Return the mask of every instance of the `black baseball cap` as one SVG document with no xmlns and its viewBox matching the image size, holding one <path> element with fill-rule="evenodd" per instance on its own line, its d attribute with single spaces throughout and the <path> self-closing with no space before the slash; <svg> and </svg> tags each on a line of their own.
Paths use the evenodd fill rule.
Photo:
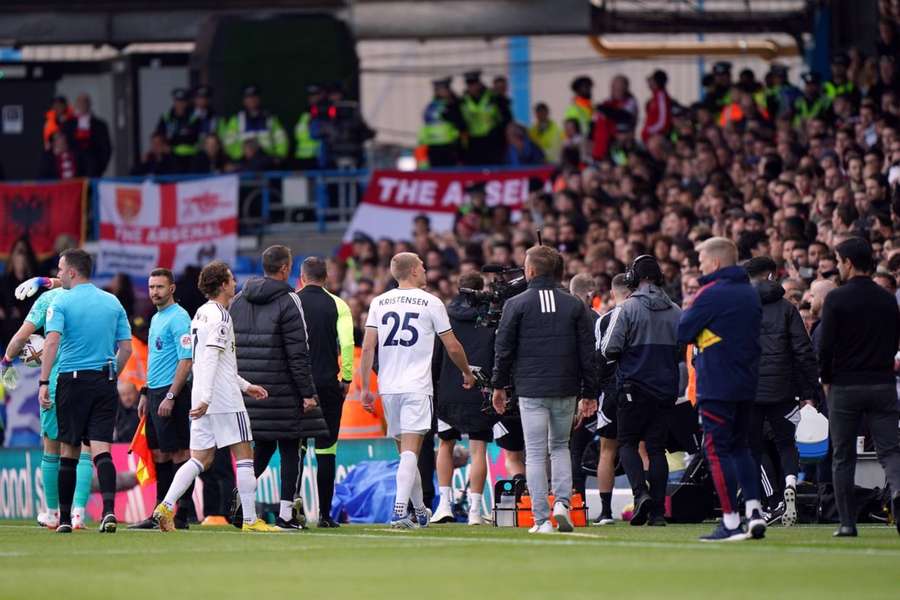
<svg viewBox="0 0 900 600">
<path fill-rule="evenodd" d="M 732 67 L 732 63 L 725 61 L 720 61 L 714 64 L 713 71 L 714 74 L 730 74 Z"/>
<path fill-rule="evenodd" d="M 213 94 L 212 87 L 204 84 L 197 87 L 194 92 L 194 98 L 211 98 Z"/>
<path fill-rule="evenodd" d="M 469 71 L 464 73 L 463 77 L 466 84 L 475 83 L 481 81 L 482 71 L 480 70 Z"/>
<path fill-rule="evenodd" d="M 254 84 L 244 86 L 242 94 L 244 98 L 255 96 L 260 96 L 260 87 Z"/>
<path fill-rule="evenodd" d="M 172 99 L 176 101 L 185 101 L 189 100 L 190 96 L 188 90 L 184 88 L 175 88 L 172 92 Z"/>
</svg>

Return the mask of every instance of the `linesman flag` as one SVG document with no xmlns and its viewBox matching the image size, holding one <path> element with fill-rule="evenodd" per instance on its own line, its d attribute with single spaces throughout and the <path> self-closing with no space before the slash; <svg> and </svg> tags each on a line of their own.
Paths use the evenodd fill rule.
<svg viewBox="0 0 900 600">
<path fill-rule="evenodd" d="M 128 452 L 137 456 L 138 460 L 136 471 L 136 476 L 141 486 L 143 486 L 156 481 L 155 465 L 152 458 L 152 454 L 149 448 L 146 433 L 146 414 L 140 420 L 133 439 L 130 444 Z"/>
</svg>

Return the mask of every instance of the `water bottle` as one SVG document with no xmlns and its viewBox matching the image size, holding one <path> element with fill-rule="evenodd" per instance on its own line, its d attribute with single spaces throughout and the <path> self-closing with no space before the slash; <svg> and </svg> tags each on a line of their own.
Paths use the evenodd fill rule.
<svg viewBox="0 0 900 600">
<path fill-rule="evenodd" d="M 514 487 L 512 481 L 504 481 L 501 486 L 498 505 L 495 511 L 495 525 L 498 527 L 515 527 L 515 521 L 516 499 Z"/>
</svg>

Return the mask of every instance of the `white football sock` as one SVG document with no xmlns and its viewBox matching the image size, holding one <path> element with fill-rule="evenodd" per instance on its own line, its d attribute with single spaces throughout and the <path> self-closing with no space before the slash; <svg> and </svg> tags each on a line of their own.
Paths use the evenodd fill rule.
<svg viewBox="0 0 900 600">
<path fill-rule="evenodd" d="M 290 521 L 293 517 L 293 502 L 285 500 L 280 500 L 280 504 L 279 517 L 286 521 Z"/>
<path fill-rule="evenodd" d="M 796 488 L 797 484 L 797 476 L 795 475 L 787 475 L 785 478 L 786 487 L 791 487 Z"/>
<path fill-rule="evenodd" d="M 415 480 L 410 495 L 410 499 L 417 514 L 424 513 L 425 509 L 421 475 L 417 463 L 415 466 Z"/>
<path fill-rule="evenodd" d="M 175 474 L 169 489 L 162 503 L 170 510 L 174 508 L 178 501 L 198 476 L 203 470 L 202 464 L 194 458 L 191 458 L 181 466 Z"/>
<path fill-rule="evenodd" d="M 396 495 L 394 511 L 395 515 L 405 515 L 407 511 L 407 507 L 418 472 L 416 454 L 410 451 L 405 451 L 400 454 L 400 459 L 396 477 Z"/>
<path fill-rule="evenodd" d="M 729 513 L 725 513 L 723 516 L 723 520 L 725 527 L 732 530 L 737 529 L 740 525 L 740 518 L 738 512 L 733 512 Z"/>
<path fill-rule="evenodd" d="M 440 505 L 449 508 L 452 503 L 452 488 L 449 486 L 439 486 Z"/>
<path fill-rule="evenodd" d="M 237 487 L 241 501 L 244 523 L 251 524 L 255 522 L 257 518 L 255 507 L 256 487 L 256 479 L 254 475 L 254 467 L 252 459 L 240 460 L 236 462 L 237 480 Z"/>
<path fill-rule="evenodd" d="M 762 512 L 762 508 L 760 500 L 747 500 L 745 507 L 746 515 L 748 518 L 752 517 L 754 511 Z"/>
<path fill-rule="evenodd" d="M 482 514 L 483 494 L 479 493 L 469 493 L 469 500 L 470 501 L 469 508 L 469 513 L 473 513 Z"/>
</svg>

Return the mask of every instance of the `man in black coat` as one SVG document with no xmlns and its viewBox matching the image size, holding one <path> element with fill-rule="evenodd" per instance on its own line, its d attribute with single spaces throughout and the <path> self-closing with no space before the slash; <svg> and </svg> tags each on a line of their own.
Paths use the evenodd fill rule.
<svg viewBox="0 0 900 600">
<path fill-rule="evenodd" d="M 329 431 L 328 435 L 316 437 L 315 446 L 319 508 L 318 527 L 333 528 L 340 526 L 332 519 L 331 512 L 336 471 L 336 454 L 344 399 L 352 379 L 354 348 L 352 315 L 349 306 L 340 298 L 332 294 L 324 287 L 327 279 L 327 262 L 320 257 L 310 256 L 303 261 L 301 271 L 302 288 L 298 293 L 306 319 L 313 377 L 317 389 L 319 402 Z M 338 367 L 339 357 L 341 374 L 339 378 Z"/>
<path fill-rule="evenodd" d="M 85 168 L 85 175 L 89 177 L 102 177 L 109 163 L 112 152 L 109 130 L 107 124 L 92 113 L 90 97 L 86 94 L 80 94 L 75 100 L 75 109 L 76 117 L 65 122 L 62 129 L 69 141 L 69 146 L 83 157 Z"/>
<path fill-rule="evenodd" d="M 895 297 L 872 281 L 871 274 L 874 269 L 871 245 L 865 239 L 853 237 L 836 245 L 838 268 L 843 285 L 828 294 L 823 304 L 818 354 L 821 380 L 826 387 L 829 416 L 829 431 L 833 452 L 833 477 L 836 502 L 841 524 L 834 537 L 857 537 L 856 508 L 854 504 L 854 485 L 857 435 L 864 418 L 893 495 L 890 507 L 900 533 L 900 435 L 894 362 L 900 340 L 900 314 Z"/>
<path fill-rule="evenodd" d="M 457 441 L 468 434 L 471 465 L 469 473 L 469 504 L 468 525 L 483 525 L 482 507 L 484 486 L 487 474 L 486 445 L 493 440 L 493 419 L 482 411 L 484 396 L 479 388 L 466 389 L 462 388 L 462 375 L 445 352 L 441 343 L 436 344 L 434 364 L 438 373 L 437 416 L 437 434 L 440 441 L 436 466 L 440 498 L 439 506 L 431 519 L 432 523 L 453 522 L 452 499 L 453 449 Z M 478 310 L 466 295 L 460 294 L 453 299 L 447 309 L 452 328 L 463 347 L 471 365 L 479 367 L 486 373 L 490 373 L 493 367 L 494 333 L 491 328 L 477 326 Z M 481 274 L 476 272 L 460 276 L 459 287 L 482 291 L 485 284 Z"/>
<path fill-rule="evenodd" d="M 503 414 L 507 407 L 506 389 L 515 380 L 525 440 L 527 482 L 532 501 L 535 524 L 530 533 L 553 533 L 548 496 L 547 463 L 550 456 L 555 501 L 553 515 L 561 531 L 573 531 L 568 506 L 572 488 L 571 458 L 568 447 L 577 398 L 581 398 L 582 411 L 596 400 L 596 376 L 594 366 L 594 335 L 590 318 L 581 301 L 557 287 L 557 268 L 562 260 L 558 252 L 544 245 L 527 250 L 525 263 L 525 274 L 529 288 L 506 302 L 496 336 L 492 403 L 498 413 Z"/>
<path fill-rule="evenodd" d="M 800 418 L 798 399 L 810 402 L 817 398 L 818 372 L 814 350 L 800 314 L 796 307 L 784 298 L 785 290 L 774 278 L 777 267 L 771 257 L 762 256 L 751 259 L 744 265 L 753 284 L 760 296 L 762 307 L 762 319 L 760 335 L 761 351 L 758 388 L 751 419 L 750 444 L 755 461 L 760 465 L 764 452 L 764 424 L 768 423 L 773 435 L 784 478 L 783 503 L 772 508 L 772 520 L 780 520 L 783 526 L 793 526 L 797 520 L 796 499 L 797 474 L 799 469 L 799 455 L 795 441 L 796 428 Z M 777 483 L 771 480 L 773 491 L 772 496 L 776 497 Z"/>
<path fill-rule="evenodd" d="M 283 246 L 272 246 L 264 251 L 262 258 L 265 277 L 249 279 L 232 302 L 230 310 L 234 325 L 238 367 L 241 372 L 259 382 L 269 391 L 269 398 L 259 401 L 245 397 L 245 406 L 250 417 L 255 445 L 254 467 L 257 478 L 264 472 L 277 446 L 281 459 L 281 495 L 279 516 L 275 525 L 283 529 L 300 529 L 304 526 L 294 513 L 294 499 L 299 473 L 301 440 L 316 435 L 303 423 L 304 417 L 314 419 L 322 434 L 328 431 L 319 408 L 312 376 L 306 326 L 300 300 L 287 282 L 291 269 L 292 259 L 290 250 Z"/>
</svg>

